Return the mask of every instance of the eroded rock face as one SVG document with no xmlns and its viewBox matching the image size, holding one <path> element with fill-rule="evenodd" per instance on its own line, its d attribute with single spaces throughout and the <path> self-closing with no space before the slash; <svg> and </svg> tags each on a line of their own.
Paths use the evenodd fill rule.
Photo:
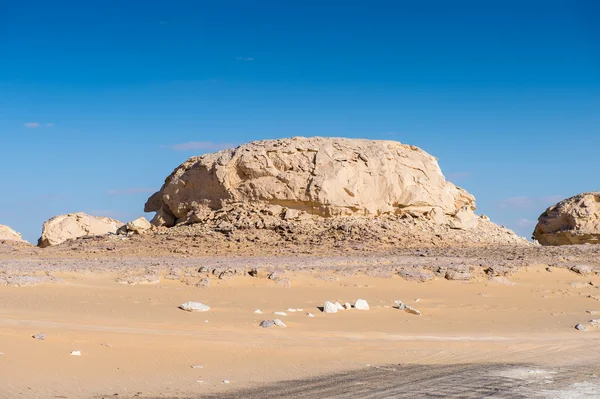
<svg viewBox="0 0 600 399">
<path fill-rule="evenodd" d="M 124 225 L 120 221 L 106 217 L 99 217 L 93 216 L 83 213 L 75 213 L 56 216 L 50 219 L 43 224 L 42 235 L 38 242 L 38 246 L 45 247 L 53 245 L 57 245 L 67 240 L 86 236 L 103 235 L 111 233 L 115 234 L 119 228 Z"/>
<path fill-rule="evenodd" d="M 166 180 L 161 190 L 150 197 L 145 206 L 145 212 L 158 212 L 151 223 L 160 226 L 171 226 L 182 223 L 193 223 L 206 219 L 206 214 L 215 213 L 231 204 L 247 203 L 282 209 L 281 218 L 296 218 L 294 212 L 323 217 L 346 216 L 377 216 L 387 214 L 421 214 L 441 224 L 448 223 L 454 228 L 472 228 L 478 219 L 471 216 L 476 205 L 473 196 L 445 180 L 436 159 L 419 148 L 393 141 L 317 137 L 311 138 L 296 138 L 252 142 L 233 149 L 191 158 L 177 168 Z"/>
<path fill-rule="evenodd" d="M 147 219 L 143 217 L 140 217 L 120 227 L 117 232 L 119 234 L 126 234 L 131 233 L 138 234 L 142 234 L 150 230 L 153 227 Z"/>
<path fill-rule="evenodd" d="M 548 208 L 539 218 L 533 234 L 533 238 L 543 245 L 595 244 L 600 244 L 600 192 L 589 192 L 580 194 L 564 200 L 555 205 Z"/>
<path fill-rule="evenodd" d="M 4 225 L 0 225 L 0 241 L 4 240 L 9 241 L 16 241 L 25 243 L 26 241 L 22 239 L 22 238 L 21 234 L 15 231 L 8 226 Z"/>
</svg>

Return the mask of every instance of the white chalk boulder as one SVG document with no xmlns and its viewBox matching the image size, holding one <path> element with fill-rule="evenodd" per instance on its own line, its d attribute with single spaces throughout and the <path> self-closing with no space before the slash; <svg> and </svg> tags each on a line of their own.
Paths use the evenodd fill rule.
<svg viewBox="0 0 600 399">
<path fill-rule="evenodd" d="M 210 307 L 204 304 L 197 302 L 187 302 L 179 306 L 180 309 L 190 312 L 205 312 L 211 309 L 210 308 Z"/>
</svg>

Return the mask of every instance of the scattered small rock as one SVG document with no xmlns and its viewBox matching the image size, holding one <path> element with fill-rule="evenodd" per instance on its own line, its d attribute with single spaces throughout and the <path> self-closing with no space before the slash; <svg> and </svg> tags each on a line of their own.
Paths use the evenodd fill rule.
<svg viewBox="0 0 600 399">
<path fill-rule="evenodd" d="M 583 324 L 580 323 L 576 325 L 575 326 L 574 328 L 580 331 L 587 331 L 587 327 Z"/>
<path fill-rule="evenodd" d="M 280 278 L 280 273 L 276 271 L 269 274 L 268 279 L 272 280 L 276 280 Z"/>
<path fill-rule="evenodd" d="M 274 321 L 272 320 L 263 320 L 259 325 L 260 327 L 265 328 L 269 328 L 275 325 Z"/>
<path fill-rule="evenodd" d="M 582 282 L 574 281 L 576 282 L 571 282 L 569 285 L 574 288 L 590 288 L 590 286 L 593 286 L 593 283 L 589 282 Z"/>
<path fill-rule="evenodd" d="M 509 267 L 500 265 L 493 265 L 495 266 L 490 266 L 484 269 L 484 273 L 490 277 L 505 277 L 509 275 L 514 273 L 516 270 L 516 268 Z"/>
<path fill-rule="evenodd" d="M 588 322 L 590 326 L 595 327 L 600 327 L 600 319 L 593 319 Z"/>
<path fill-rule="evenodd" d="M 369 310 L 369 305 L 367 301 L 362 299 L 359 299 L 355 302 L 354 307 L 355 309 L 360 310 Z"/>
<path fill-rule="evenodd" d="M 344 309 L 348 310 L 352 309 L 352 305 L 348 302 L 347 302 L 343 305 Z"/>
<path fill-rule="evenodd" d="M 147 275 L 142 275 L 124 276 L 117 278 L 116 282 L 123 284 L 133 285 L 144 284 L 156 284 L 160 282 L 160 276 L 152 274 L 145 274 Z"/>
<path fill-rule="evenodd" d="M 40 333 L 32 335 L 32 338 L 39 340 L 45 340 L 45 333 Z"/>
<path fill-rule="evenodd" d="M 333 303 L 329 301 L 324 302 L 323 311 L 325 313 L 337 313 L 338 309 L 338 307 Z"/>
<path fill-rule="evenodd" d="M 50 276 L 20 275 L 13 275 L 9 276 L 0 276 L 0 286 L 27 287 L 31 287 L 36 286 L 43 283 L 62 283 L 63 281 L 61 278 Z"/>
<path fill-rule="evenodd" d="M 415 308 L 412 307 L 408 305 L 406 305 L 404 309 L 405 311 L 405 312 L 416 315 L 420 316 L 421 314 L 421 312 Z"/>
<path fill-rule="evenodd" d="M 274 319 L 273 322 L 276 326 L 280 327 L 284 327 L 284 328 L 288 326 L 279 319 Z"/>
<path fill-rule="evenodd" d="M 205 366 L 201 365 L 192 365 L 191 368 L 194 369 L 201 369 Z"/>
<path fill-rule="evenodd" d="M 223 380 L 223 384 L 230 384 L 230 381 L 228 380 Z"/>
<path fill-rule="evenodd" d="M 308 312 L 307 315 L 309 317 L 315 317 L 312 313 Z"/>
<path fill-rule="evenodd" d="M 210 307 L 204 304 L 197 302 L 187 302 L 179 306 L 179 308 L 185 311 L 194 312 L 205 312 L 211 309 L 210 308 Z"/>
<path fill-rule="evenodd" d="M 448 280 L 461 281 L 470 281 L 471 277 L 471 272 L 467 269 L 459 269 L 455 270 L 453 269 L 449 269 L 451 270 L 447 270 L 444 277 Z"/>
<path fill-rule="evenodd" d="M 588 275 L 592 273 L 593 271 L 593 267 L 589 265 L 582 264 L 580 265 L 576 265 L 572 267 L 571 268 L 570 270 L 576 273 L 583 275 Z"/>
<path fill-rule="evenodd" d="M 421 312 L 415 308 L 414 308 L 409 305 L 405 304 L 401 301 L 400 300 L 396 300 L 395 302 L 399 310 L 403 310 L 408 313 L 421 316 Z"/>
<path fill-rule="evenodd" d="M 286 316 L 288 315 L 284 312 L 277 311 L 279 312 L 274 312 L 275 315 Z"/>
<path fill-rule="evenodd" d="M 256 314 L 262 314 L 262 311 L 259 309 L 257 309 L 253 312 Z"/>
<path fill-rule="evenodd" d="M 336 302 L 335 305 L 338 310 L 344 310 L 344 307 L 338 302 Z"/>
<path fill-rule="evenodd" d="M 70 355 L 73 356 L 81 356 L 81 351 L 77 350 L 73 350 L 75 351 L 72 351 Z"/>
<path fill-rule="evenodd" d="M 421 283 L 429 281 L 434 279 L 434 274 L 428 271 L 409 269 L 398 270 L 398 275 L 404 279 L 408 281 L 421 282 Z"/>
</svg>

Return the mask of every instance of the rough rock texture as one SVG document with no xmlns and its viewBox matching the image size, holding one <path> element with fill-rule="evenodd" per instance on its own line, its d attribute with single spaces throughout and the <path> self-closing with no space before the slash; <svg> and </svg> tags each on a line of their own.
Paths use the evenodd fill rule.
<svg viewBox="0 0 600 399">
<path fill-rule="evenodd" d="M 112 218 L 91 216 L 84 213 L 75 213 L 56 216 L 50 219 L 43 224 L 42 235 L 38 242 L 38 246 L 45 247 L 57 245 L 70 239 L 87 236 L 91 236 L 104 235 L 110 233 L 115 233 L 124 224 Z"/>
<path fill-rule="evenodd" d="M 419 148 L 393 141 L 317 137 L 311 138 L 294 138 L 253 142 L 233 149 L 191 158 L 174 170 L 160 190 L 149 198 L 145 207 L 145 212 L 158 212 L 151 223 L 158 226 L 204 222 L 234 204 L 248 204 L 251 208 L 261 209 L 283 220 L 311 217 L 403 215 L 423 216 L 440 224 L 448 224 L 451 228 L 466 229 L 475 227 L 479 219 L 473 213 L 475 202 L 473 196 L 445 180 L 436 159 Z M 224 231 L 231 225 L 222 225 Z M 258 218 L 253 224 L 261 224 Z"/>
<path fill-rule="evenodd" d="M 337 313 L 338 309 L 336 305 L 333 303 L 329 301 L 324 302 L 323 311 L 325 313 Z"/>
<path fill-rule="evenodd" d="M 533 238 L 543 245 L 593 244 L 600 244 L 600 192 L 591 192 L 577 195 L 562 201 L 555 205 L 548 208 L 539 218 L 533 234 Z"/>
<path fill-rule="evenodd" d="M 21 234 L 15 231 L 8 226 L 4 225 L 0 225 L 0 241 L 4 240 L 9 241 L 16 241 L 25 243 L 26 241 L 22 239 Z"/>
<path fill-rule="evenodd" d="M 122 226 L 118 229 L 118 233 L 121 234 L 133 233 L 138 234 L 142 234 L 146 232 L 153 227 L 147 219 L 143 217 L 140 217 Z"/>
</svg>

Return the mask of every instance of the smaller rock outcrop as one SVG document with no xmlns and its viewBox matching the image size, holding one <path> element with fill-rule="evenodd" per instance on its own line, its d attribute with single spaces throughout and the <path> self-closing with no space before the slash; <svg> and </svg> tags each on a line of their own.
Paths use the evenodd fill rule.
<svg viewBox="0 0 600 399">
<path fill-rule="evenodd" d="M 9 241 L 16 241 L 25 243 L 26 241 L 22 239 L 22 238 L 21 234 L 15 231 L 8 226 L 4 225 L 0 225 L 0 241 L 4 240 Z"/>
<path fill-rule="evenodd" d="M 580 194 L 564 200 L 555 205 L 550 207 L 539 217 L 538 222 L 533 233 L 533 238 L 543 245 L 595 244 L 600 244 L 600 192 L 589 192 Z"/>
<path fill-rule="evenodd" d="M 110 233 L 116 234 L 117 230 L 124 224 L 120 221 L 106 217 L 100 217 L 92 216 L 81 212 L 56 216 L 50 219 L 43 224 L 41 237 L 38 241 L 38 246 L 43 247 L 41 248 L 59 244 L 68 240 L 86 236 L 90 236 L 105 235 Z"/>
<path fill-rule="evenodd" d="M 146 232 L 151 229 L 152 229 L 152 225 L 150 223 L 145 217 L 140 217 L 122 226 L 118 230 L 118 234 L 126 234 L 130 233 L 137 234 L 142 234 Z"/>
</svg>

